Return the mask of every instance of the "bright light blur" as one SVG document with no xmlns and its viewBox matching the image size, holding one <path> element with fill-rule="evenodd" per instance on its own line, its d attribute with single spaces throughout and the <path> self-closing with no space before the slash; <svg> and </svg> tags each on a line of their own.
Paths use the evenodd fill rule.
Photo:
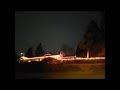
<svg viewBox="0 0 120 90">
<path fill-rule="evenodd" d="M 87 57 L 86 58 L 73 56 L 69 56 L 63 57 L 63 53 L 62 55 L 61 53 L 57 55 L 45 54 L 44 56 L 36 57 L 28 58 L 24 56 L 23 55 L 20 59 L 20 61 L 25 62 L 37 61 L 37 62 L 41 61 L 45 58 L 52 57 L 50 58 L 54 58 L 54 59 L 63 61 L 64 60 L 92 60 L 105 59 L 105 57 L 89 57 L 89 50 L 87 53 Z"/>
<path fill-rule="evenodd" d="M 28 58 L 24 56 L 23 56 L 19 59 L 23 62 L 27 62 L 36 61 L 38 62 L 41 61 L 45 58 L 52 57 L 50 58 L 54 58 L 54 59 L 63 61 L 64 60 L 92 60 L 105 59 L 105 57 L 92 57 L 88 58 L 90 57 L 85 58 L 81 57 L 71 56 L 64 57 L 60 54 L 61 55 L 53 55 L 47 56 L 43 55 L 45 56 L 36 57 Z"/>
</svg>

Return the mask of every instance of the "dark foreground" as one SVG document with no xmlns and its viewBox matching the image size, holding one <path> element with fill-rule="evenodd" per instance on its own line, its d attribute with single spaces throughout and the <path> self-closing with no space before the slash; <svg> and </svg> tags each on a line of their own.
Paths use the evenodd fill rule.
<svg viewBox="0 0 120 90">
<path fill-rule="evenodd" d="M 26 63 L 18 64 L 20 65 L 16 67 L 15 78 L 16 79 L 105 79 L 105 63 L 103 62 L 101 63 L 71 63 L 55 64 L 48 64 L 38 63 L 40 64 L 36 63 L 32 64 L 30 63 Z"/>
</svg>

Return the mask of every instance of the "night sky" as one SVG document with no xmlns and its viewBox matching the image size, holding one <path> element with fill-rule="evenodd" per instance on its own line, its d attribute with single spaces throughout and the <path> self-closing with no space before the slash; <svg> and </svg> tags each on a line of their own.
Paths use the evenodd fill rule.
<svg viewBox="0 0 120 90">
<path fill-rule="evenodd" d="M 76 48 L 78 43 L 82 38 L 87 28 L 88 23 L 92 20 L 95 20 L 98 24 L 100 27 L 101 12 L 99 11 L 16 11 L 15 14 L 15 49 L 18 55 L 19 54 L 22 52 L 24 52 L 29 48 L 27 47 L 33 46 L 33 49 L 36 49 L 36 46 L 41 42 L 45 51 L 50 52 L 56 52 L 60 50 L 63 44 L 66 44 L 74 48 L 74 51 Z"/>
</svg>

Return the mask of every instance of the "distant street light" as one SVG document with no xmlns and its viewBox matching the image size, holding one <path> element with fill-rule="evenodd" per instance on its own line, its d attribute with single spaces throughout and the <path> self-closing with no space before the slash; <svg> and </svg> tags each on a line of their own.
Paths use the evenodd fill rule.
<svg viewBox="0 0 120 90">
<path fill-rule="evenodd" d="M 22 57 L 23 55 L 24 57 L 24 53 L 20 53 Z"/>
</svg>

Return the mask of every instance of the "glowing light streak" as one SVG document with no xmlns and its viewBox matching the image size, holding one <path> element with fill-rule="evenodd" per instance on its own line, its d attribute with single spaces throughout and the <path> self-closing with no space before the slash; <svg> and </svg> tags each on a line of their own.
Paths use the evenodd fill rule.
<svg viewBox="0 0 120 90">
<path fill-rule="evenodd" d="M 74 56 L 70 56 L 64 57 L 60 54 L 61 55 L 53 55 L 47 56 L 43 55 L 45 56 L 36 57 L 28 58 L 24 56 L 23 55 L 20 59 L 20 61 L 25 62 L 37 61 L 37 62 L 41 61 L 45 58 L 52 57 L 50 58 L 54 58 L 54 59 L 63 61 L 64 60 L 94 60 L 105 59 L 105 57 L 89 57 L 89 55 L 87 55 L 87 58 L 79 57 Z"/>
</svg>

